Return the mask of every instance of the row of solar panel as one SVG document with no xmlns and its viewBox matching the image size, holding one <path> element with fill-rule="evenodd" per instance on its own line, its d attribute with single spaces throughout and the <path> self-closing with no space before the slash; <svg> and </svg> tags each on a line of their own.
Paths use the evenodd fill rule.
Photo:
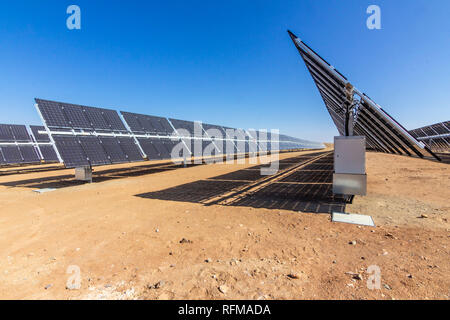
<svg viewBox="0 0 450 320">
<path fill-rule="evenodd" d="M 126 132 L 127 129 L 121 120 L 116 111 L 112 110 L 58 102 L 36 99 L 36 101 L 42 116 L 45 120 L 47 127 L 54 128 L 65 129 L 63 128 L 90 130 L 100 133 L 105 132 Z M 216 125 L 195 123 L 196 122 L 146 115 L 138 114 L 121 111 L 127 125 L 134 134 L 145 134 L 157 136 L 170 136 L 175 135 L 179 136 L 202 137 L 207 130 L 215 129 L 224 138 L 228 138 L 226 130 L 237 130 Z M 253 140 L 262 138 L 267 140 L 271 140 L 271 132 L 266 133 L 256 132 L 256 137 L 252 136 Z M 284 135 L 279 135 L 279 140 L 286 142 L 303 142 L 302 140 Z M 242 131 L 238 131 L 237 139 L 245 139 L 246 133 Z"/>
<path fill-rule="evenodd" d="M 45 134 L 39 134 L 38 131 L 45 131 L 44 126 L 30 126 L 32 134 L 31 135 L 25 125 L 0 124 L 0 165 L 34 164 L 37 164 L 43 162 L 55 162 L 59 161 L 56 153 L 52 145 L 50 145 L 50 138 Z"/>
<path fill-rule="evenodd" d="M 299 52 L 318 89 L 328 111 L 340 134 L 343 135 L 347 134 L 346 124 L 348 124 L 348 131 L 353 130 L 356 135 L 365 136 L 368 149 L 389 153 L 410 155 L 415 154 L 422 158 L 426 153 L 435 156 L 431 151 L 425 147 L 413 137 L 394 119 L 382 109 L 377 106 L 367 95 L 361 93 L 349 83 L 347 79 L 322 58 L 308 46 L 293 34 L 289 32 L 291 38 Z M 353 127 L 351 127 L 352 122 L 346 120 L 348 114 L 346 108 L 351 108 L 356 105 L 358 107 L 354 109 Z"/>
<path fill-rule="evenodd" d="M 59 162 L 58 158 L 54 149 L 51 145 L 2 145 L 0 142 L 0 165 L 7 165 L 30 164 L 38 164 L 43 161 L 48 162 Z"/>
<path fill-rule="evenodd" d="M 439 123 L 424 127 L 416 129 L 410 131 L 410 134 L 427 145 L 432 151 L 437 152 L 450 152 L 450 120 L 445 122 Z"/>
<path fill-rule="evenodd" d="M 446 122 L 439 123 L 412 130 L 410 131 L 411 135 L 415 137 L 416 138 L 420 138 L 436 136 L 450 134 L 450 121 L 446 121 Z"/>
</svg>

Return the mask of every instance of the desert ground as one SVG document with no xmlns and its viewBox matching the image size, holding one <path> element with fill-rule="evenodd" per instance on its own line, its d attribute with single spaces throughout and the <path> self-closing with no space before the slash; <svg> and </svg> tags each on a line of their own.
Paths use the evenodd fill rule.
<svg viewBox="0 0 450 320">
<path fill-rule="evenodd" d="M 263 176 L 255 163 L 178 166 L 161 162 L 117 165 L 95 168 L 94 182 L 90 184 L 73 182 L 73 170 L 57 169 L 54 165 L 38 172 L 31 170 L 11 173 L 9 168 L 0 170 L 0 299 L 446 299 L 450 298 L 450 165 L 432 161 L 378 153 L 367 152 L 368 196 L 355 197 L 352 204 L 343 204 L 342 199 L 322 198 L 320 191 L 329 190 L 329 154 L 309 151 L 280 154 L 281 171 L 277 177 Z M 366 227 L 332 222 L 328 211 L 345 208 L 345 212 L 371 215 L 377 227 Z M 380 272 L 380 288 L 368 288 L 369 266 L 378 266 Z M 72 286 L 79 269 L 80 288 Z M 52 192 L 36 193 L 34 189 L 55 188 Z M 301 188 L 310 188 L 306 193 L 296 193 Z M 306 194 L 307 201 L 299 201 Z"/>
</svg>

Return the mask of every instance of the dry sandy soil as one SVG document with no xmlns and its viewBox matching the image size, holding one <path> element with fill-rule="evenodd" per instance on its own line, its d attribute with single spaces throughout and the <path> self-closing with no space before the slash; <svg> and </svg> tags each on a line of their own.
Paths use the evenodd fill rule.
<svg viewBox="0 0 450 320">
<path fill-rule="evenodd" d="M 59 170 L 9 175 L 0 175 L 0 299 L 449 299 L 450 291 L 450 203 L 450 166 L 426 160 L 383 154 L 367 153 L 368 193 L 367 197 L 356 197 L 345 211 L 371 215 L 378 226 L 374 228 L 330 222 L 330 215 L 245 206 L 209 205 L 194 200 L 195 194 L 187 193 L 193 200 L 174 201 L 138 196 L 171 188 L 247 168 L 255 164 L 222 164 L 163 169 L 148 167 L 149 163 L 103 167 L 104 174 L 92 184 L 76 184 L 71 179 L 72 170 Z M 377 265 L 381 272 L 381 289 L 369 289 L 367 267 Z M 75 274 L 67 273 L 76 267 L 80 269 L 81 288 L 72 290 L 65 288 Z M 44 187 L 58 187 L 55 191 L 40 194 L 32 191 Z M 281 154 L 281 158 L 295 157 L 306 153 Z M 132 170 L 119 173 L 112 170 L 119 168 Z M 131 174 L 136 170 L 143 170 L 145 174 Z"/>
</svg>

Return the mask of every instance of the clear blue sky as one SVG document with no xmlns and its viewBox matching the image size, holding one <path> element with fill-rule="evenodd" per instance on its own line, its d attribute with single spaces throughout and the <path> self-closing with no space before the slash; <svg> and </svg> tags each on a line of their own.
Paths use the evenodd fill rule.
<svg viewBox="0 0 450 320">
<path fill-rule="evenodd" d="M 394 0 L 388 1 L 366 0 L 226 1 L 61 1 L 1 1 L 0 11 L 0 123 L 39 124 L 40 120 L 33 106 L 35 97 L 177 118 L 245 128 L 278 128 L 284 133 L 311 140 L 330 141 L 337 132 L 304 64 L 286 32 L 289 28 L 350 79 L 353 84 L 372 98 L 409 129 L 450 119 L 450 0 Z M 72 32 L 66 28 L 66 8 L 72 4 L 80 5 L 82 14 L 82 30 Z M 371 3 L 381 6 L 382 30 L 367 30 L 366 25 L 366 9 Z"/>
</svg>

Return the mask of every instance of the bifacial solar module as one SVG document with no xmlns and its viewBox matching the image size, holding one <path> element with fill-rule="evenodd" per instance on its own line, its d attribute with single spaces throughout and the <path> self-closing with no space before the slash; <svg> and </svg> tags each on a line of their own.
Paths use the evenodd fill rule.
<svg viewBox="0 0 450 320">
<path fill-rule="evenodd" d="M 30 129 L 31 129 L 33 135 L 36 142 L 49 143 L 50 141 L 50 139 L 47 134 L 38 133 L 45 131 L 45 127 L 43 126 L 38 126 L 30 125 Z"/>
<path fill-rule="evenodd" d="M 119 137 L 121 138 L 117 138 L 121 148 L 126 155 L 128 160 L 128 161 L 133 162 L 142 161 L 144 160 L 139 149 L 134 140 L 135 139 L 124 137 Z"/>
<path fill-rule="evenodd" d="M 202 137 L 203 135 L 203 129 L 201 123 L 197 122 L 188 121 L 175 119 L 170 118 L 169 120 L 177 131 L 180 136 Z"/>
<path fill-rule="evenodd" d="M 82 148 L 87 157 L 88 160 L 91 166 L 111 164 L 111 162 L 108 157 L 102 146 L 101 142 L 97 137 L 91 136 L 84 137 L 78 137 Z"/>
<path fill-rule="evenodd" d="M 5 163 L 10 164 L 19 164 L 24 162 L 18 146 L 1 146 L 3 156 L 4 156 Z"/>
<path fill-rule="evenodd" d="M 2 124 L 0 124 L 0 141 L 3 142 L 14 142 L 14 137 L 11 130 L 10 125 Z"/>
<path fill-rule="evenodd" d="M 31 142 L 31 138 L 27 130 L 25 125 L 10 125 L 12 134 L 13 134 L 14 138 L 15 141 L 20 142 Z"/>
<path fill-rule="evenodd" d="M 34 146 L 28 145 L 30 146 L 23 145 L 18 147 L 22 156 L 24 164 L 25 163 L 40 163 L 40 158 Z"/>
<path fill-rule="evenodd" d="M 445 121 L 447 122 L 443 122 L 416 129 L 410 131 L 410 134 L 420 141 L 426 144 L 432 151 L 437 152 L 450 152 L 450 121 Z"/>
<path fill-rule="evenodd" d="M 35 99 L 39 110 L 45 122 L 48 127 L 66 128 L 98 130 L 107 130 L 123 132 L 127 131 L 117 112 L 113 110 L 97 108 L 85 106 L 39 99 Z"/>
<path fill-rule="evenodd" d="M 135 133 L 143 133 L 152 135 L 169 136 L 173 134 L 173 129 L 170 124 L 166 118 L 159 117 L 147 115 L 132 113 L 121 111 L 121 112 L 131 131 Z"/>
<path fill-rule="evenodd" d="M 58 157 L 52 145 L 40 145 L 39 148 L 42 156 L 42 160 L 43 160 L 46 162 L 55 162 L 59 161 Z"/>
<path fill-rule="evenodd" d="M 328 111 L 340 134 L 343 135 L 351 135 L 352 129 L 355 135 L 366 136 L 367 148 L 382 152 L 409 155 L 415 154 L 420 157 L 424 157 L 425 154 L 429 154 L 439 159 L 422 143 L 418 141 L 412 136 L 394 119 L 384 110 L 366 95 L 357 90 L 343 75 L 322 58 L 318 54 L 288 30 L 290 36 L 301 56 L 316 85 Z"/>
<path fill-rule="evenodd" d="M 84 151 L 77 137 L 71 136 L 59 136 L 55 135 L 53 137 L 55 144 L 64 163 L 67 168 L 86 167 L 91 166 Z"/>
</svg>

